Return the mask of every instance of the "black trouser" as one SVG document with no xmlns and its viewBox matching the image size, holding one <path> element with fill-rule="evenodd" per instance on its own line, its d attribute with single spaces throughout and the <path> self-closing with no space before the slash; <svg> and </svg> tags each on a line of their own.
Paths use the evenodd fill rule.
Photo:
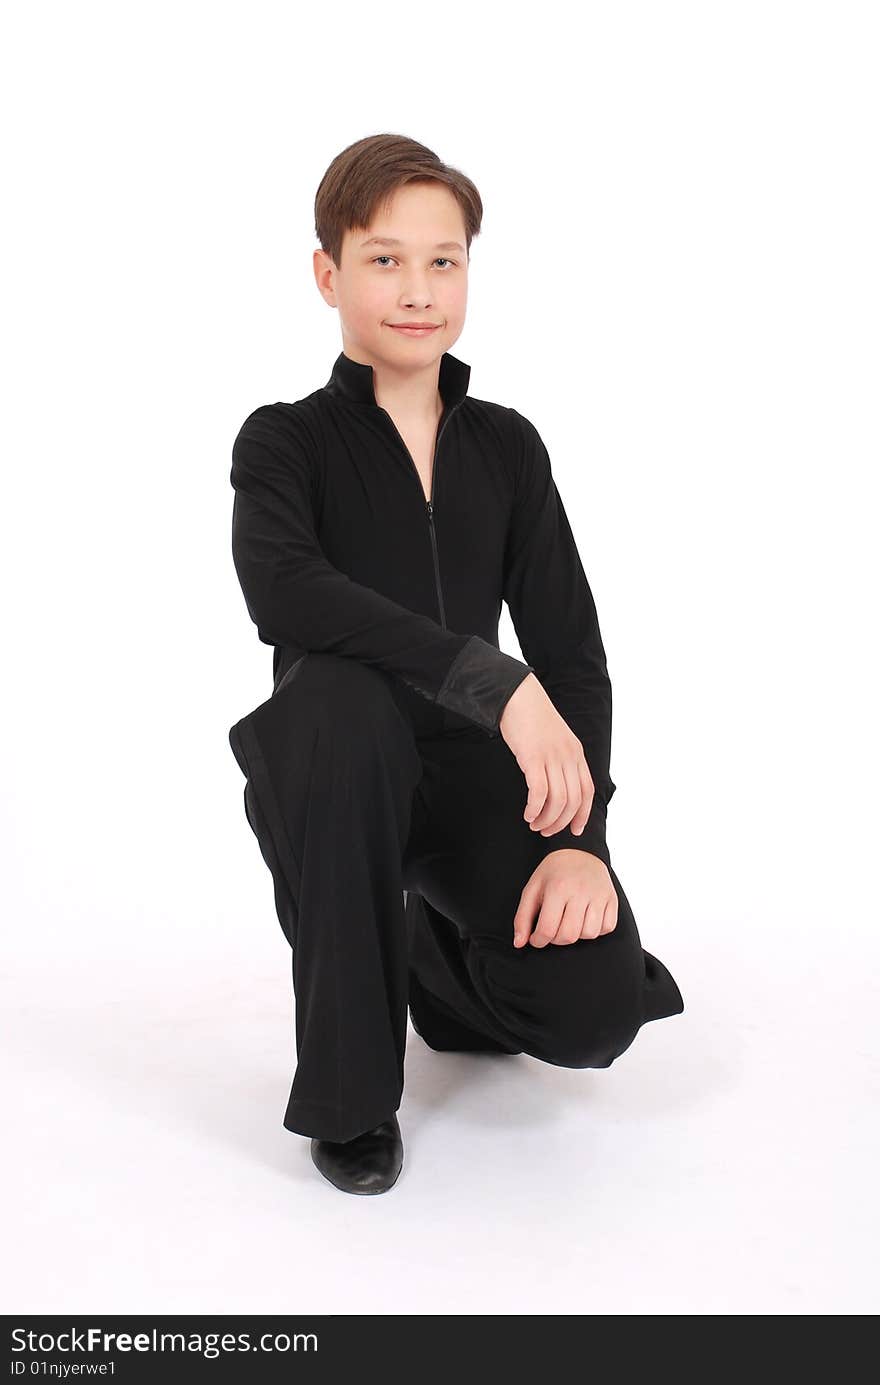
<svg viewBox="0 0 880 1385">
<path fill-rule="evenodd" d="M 683 996 L 666 966 L 642 949 L 633 913 L 612 867 L 610 873 L 619 901 L 617 926 L 611 933 L 565 945 L 513 947 L 513 920 L 524 885 L 556 840 L 531 831 L 523 816 L 528 791 L 524 776 L 504 739 L 439 708 L 389 674 L 340 656 L 313 652 L 302 657 L 280 678 L 271 697 L 230 729 L 230 743 L 245 777 L 245 810 L 273 879 L 277 916 L 292 950 L 297 1066 L 283 1123 L 293 1133 L 345 1141 L 391 1117 L 403 1092 L 408 1000 L 423 1037 L 437 1046 L 525 1053 L 558 1066 L 606 1068 L 629 1047 L 643 1023 L 683 1012 Z"/>
</svg>

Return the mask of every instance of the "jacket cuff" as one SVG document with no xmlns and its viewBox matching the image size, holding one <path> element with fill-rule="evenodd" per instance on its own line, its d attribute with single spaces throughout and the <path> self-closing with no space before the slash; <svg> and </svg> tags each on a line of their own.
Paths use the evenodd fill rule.
<svg viewBox="0 0 880 1385">
<path fill-rule="evenodd" d="M 535 668 L 505 653 L 478 636 L 471 636 L 450 667 L 436 698 L 437 705 L 475 722 L 490 732 L 496 732 L 505 706 L 515 690 Z"/>
<path fill-rule="evenodd" d="M 571 831 L 570 825 L 546 839 L 549 845 L 548 852 L 567 848 L 581 850 L 597 856 L 610 869 L 610 855 L 606 841 L 607 805 L 597 792 L 594 795 L 590 815 L 582 833 L 579 837 Z"/>
</svg>

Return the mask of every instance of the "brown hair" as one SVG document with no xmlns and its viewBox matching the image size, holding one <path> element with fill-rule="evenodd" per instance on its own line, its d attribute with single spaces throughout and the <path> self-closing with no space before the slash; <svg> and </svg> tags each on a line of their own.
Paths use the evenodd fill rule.
<svg viewBox="0 0 880 1385">
<path fill-rule="evenodd" d="M 387 203 L 396 188 L 408 183 L 433 181 L 445 184 L 459 202 L 464 218 L 468 256 L 472 238 L 480 233 L 483 210 L 480 194 L 472 181 L 462 172 L 443 163 L 434 152 L 418 142 L 403 135 L 384 133 L 362 138 L 343 149 L 332 161 L 321 180 L 315 199 L 315 229 L 322 248 L 339 268 L 344 235 L 347 230 L 368 228 L 377 209 Z"/>
</svg>

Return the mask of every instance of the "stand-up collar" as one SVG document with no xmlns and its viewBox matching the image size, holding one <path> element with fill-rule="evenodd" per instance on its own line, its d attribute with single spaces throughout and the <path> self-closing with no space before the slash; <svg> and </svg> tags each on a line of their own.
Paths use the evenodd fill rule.
<svg viewBox="0 0 880 1385">
<path fill-rule="evenodd" d="M 370 364 L 356 362 L 342 351 L 335 360 L 330 378 L 324 388 L 331 394 L 358 403 L 378 407 L 374 387 L 374 367 Z M 439 391 L 445 405 L 450 406 L 458 404 L 467 396 L 471 366 L 448 352 L 444 352 L 441 358 L 438 382 Z"/>
</svg>

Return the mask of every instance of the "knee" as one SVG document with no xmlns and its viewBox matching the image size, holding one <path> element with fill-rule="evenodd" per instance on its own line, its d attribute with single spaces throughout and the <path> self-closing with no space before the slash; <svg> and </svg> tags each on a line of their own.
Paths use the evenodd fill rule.
<svg viewBox="0 0 880 1385">
<path fill-rule="evenodd" d="M 644 995 L 637 975 L 620 974 L 616 967 L 604 966 L 593 942 L 586 941 L 554 949 L 554 956 L 547 956 L 549 949 L 538 955 L 538 983 L 530 987 L 530 1015 L 533 1043 L 527 1051 L 553 1065 L 570 1068 L 607 1068 L 632 1044 L 643 1022 Z M 581 948 L 575 957 L 571 951 Z"/>
<path fill-rule="evenodd" d="M 300 682 L 300 696 L 306 698 L 311 716 L 332 726 L 333 736 L 359 744 L 370 742 L 369 732 L 377 729 L 384 732 L 392 725 L 402 726 L 402 718 L 390 687 L 390 675 L 352 658 L 321 652 L 308 653 Z"/>
<path fill-rule="evenodd" d="M 554 1065 L 574 1069 L 597 1068 L 608 1068 L 633 1042 L 641 1025 L 623 1014 L 612 1023 L 600 1025 L 585 1019 L 575 1031 L 569 1025 L 564 1028 L 550 1026 L 544 1042 L 543 1060 Z"/>
<path fill-rule="evenodd" d="M 376 707 L 390 698 L 386 675 L 381 671 L 353 658 L 322 652 L 310 652 L 306 658 L 302 683 L 313 697 L 320 693 L 324 704 L 348 711 L 361 706 Z"/>
</svg>

